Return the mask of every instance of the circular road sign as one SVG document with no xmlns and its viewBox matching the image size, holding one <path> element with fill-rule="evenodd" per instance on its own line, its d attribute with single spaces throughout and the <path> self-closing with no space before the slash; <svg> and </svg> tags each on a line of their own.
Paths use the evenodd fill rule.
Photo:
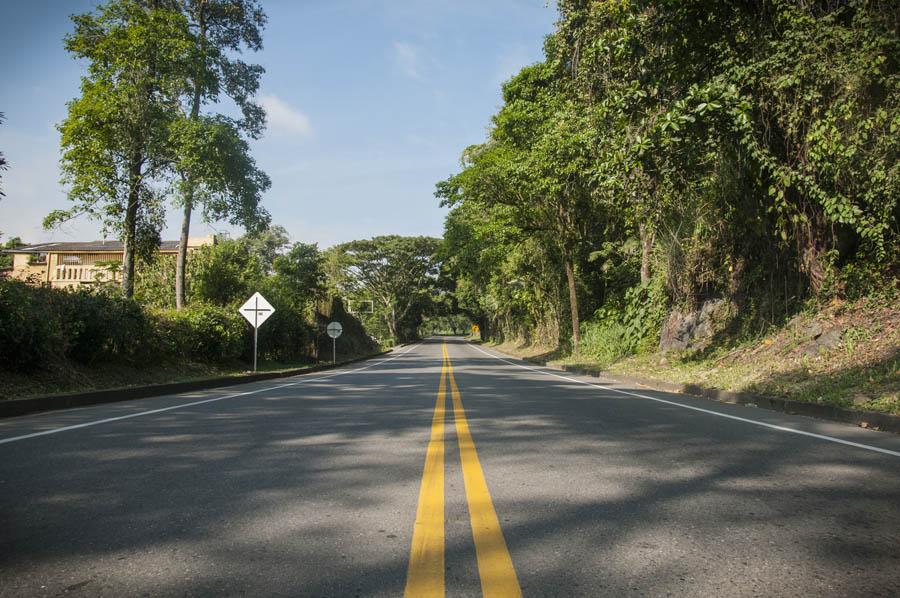
<svg viewBox="0 0 900 598">
<path fill-rule="evenodd" d="M 341 336 L 343 328 L 339 322 L 332 322 L 328 324 L 326 329 L 327 333 L 330 337 L 335 339 Z"/>
</svg>

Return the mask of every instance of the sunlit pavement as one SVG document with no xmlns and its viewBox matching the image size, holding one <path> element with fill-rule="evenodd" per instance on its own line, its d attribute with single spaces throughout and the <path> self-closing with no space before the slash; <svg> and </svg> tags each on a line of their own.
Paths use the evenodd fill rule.
<svg viewBox="0 0 900 598">
<path fill-rule="evenodd" d="M 453 339 L 434 339 L 337 372 L 18 418 L 0 421 L 0 596 L 179 595 L 390 596 L 425 594 L 560 596 L 900 596 L 900 437 L 843 425 L 606 383 L 536 368 Z"/>
</svg>

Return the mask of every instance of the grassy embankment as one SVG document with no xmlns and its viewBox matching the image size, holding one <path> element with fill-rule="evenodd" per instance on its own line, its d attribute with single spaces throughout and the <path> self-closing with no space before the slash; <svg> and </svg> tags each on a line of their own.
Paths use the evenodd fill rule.
<svg viewBox="0 0 900 598">
<path fill-rule="evenodd" d="M 146 364 L 138 366 L 125 364 L 84 366 L 67 364 L 36 372 L 25 373 L 0 370 L 0 400 L 20 399 L 54 394 L 79 392 L 191 381 L 221 377 L 240 376 L 248 373 L 249 369 L 246 363 L 237 362 L 230 364 L 211 364 L 205 363 L 183 364 Z M 258 372 L 280 372 L 310 368 L 318 364 L 313 363 L 259 362 Z M 342 362 L 355 357 L 341 357 Z"/>
<path fill-rule="evenodd" d="M 741 391 L 808 402 L 900 414 L 900 307 L 877 305 L 862 301 L 855 303 L 835 302 L 814 312 L 800 314 L 784 325 L 759 338 L 712 347 L 703 352 L 667 353 L 645 353 L 610 362 L 603 362 L 584 354 L 578 357 L 560 354 L 559 349 L 508 343 L 496 345 L 499 350 L 556 365 L 576 366 L 590 371 L 637 376 L 731 391 Z M 830 333 L 831 339 L 840 339 L 823 343 L 821 339 Z"/>
</svg>

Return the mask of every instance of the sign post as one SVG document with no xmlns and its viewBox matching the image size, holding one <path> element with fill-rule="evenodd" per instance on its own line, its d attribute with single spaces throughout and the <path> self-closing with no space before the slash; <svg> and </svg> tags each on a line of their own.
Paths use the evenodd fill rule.
<svg viewBox="0 0 900 598">
<path fill-rule="evenodd" d="M 240 313 L 244 316 L 253 327 L 254 335 L 253 362 L 253 371 L 257 372 L 257 345 L 258 329 L 275 311 L 271 304 L 257 291 L 239 309 Z"/>
<path fill-rule="evenodd" d="M 342 327 L 341 323 L 335 321 L 330 323 L 329 323 L 326 329 L 327 334 L 333 339 L 333 363 L 336 363 L 336 339 L 341 336 L 342 332 Z"/>
</svg>

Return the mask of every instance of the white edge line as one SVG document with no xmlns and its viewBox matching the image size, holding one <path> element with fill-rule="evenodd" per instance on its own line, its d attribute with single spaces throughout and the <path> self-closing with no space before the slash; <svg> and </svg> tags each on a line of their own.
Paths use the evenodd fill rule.
<svg viewBox="0 0 900 598">
<path fill-rule="evenodd" d="M 394 360 L 410 352 L 418 343 L 415 343 L 404 351 L 387 359 L 376 361 L 363 367 L 350 370 L 342 370 L 330 375 L 313 378 L 303 378 L 294 382 L 267 387 L 245 392 L 232 394 L 186 403 L 182 403 L 167 407 L 81 423 L 28 434 L 0 439 L 0 444 L 5 444 L 32 438 L 83 428 L 149 415 L 225 400 L 298 385 L 303 383 L 320 381 L 347 374 L 359 372 Z"/>
<path fill-rule="evenodd" d="M 776 430 L 800 435 L 854 447 L 889 455 L 900 457 L 900 452 L 828 436 L 763 422 L 693 406 L 677 402 L 619 389 L 608 386 L 604 386 L 566 376 L 556 374 L 545 370 L 516 363 L 488 352 L 475 345 L 470 344 L 471 347 L 486 355 L 514 366 L 561 379 L 597 388 L 661 403 L 751 424 Z"/>
</svg>

